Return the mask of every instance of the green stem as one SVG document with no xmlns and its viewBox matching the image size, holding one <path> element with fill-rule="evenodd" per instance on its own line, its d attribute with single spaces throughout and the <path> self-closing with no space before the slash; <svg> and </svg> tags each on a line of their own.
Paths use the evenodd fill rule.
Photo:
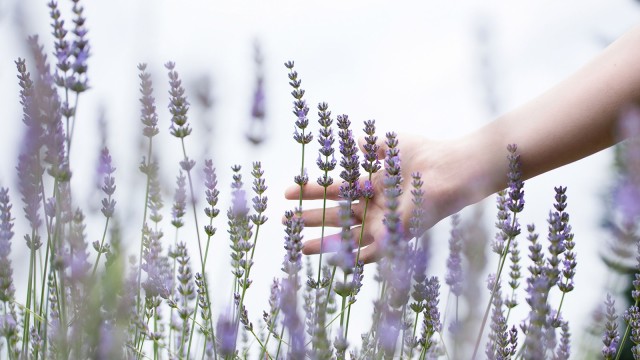
<svg viewBox="0 0 640 360">
<path fill-rule="evenodd" d="M 27 291 L 25 304 L 25 308 L 29 309 L 29 312 L 25 314 L 24 320 L 23 333 L 23 347 L 22 351 L 25 356 L 28 352 L 29 342 L 29 328 L 31 313 L 31 302 L 33 287 L 33 271 L 35 256 L 35 252 L 33 249 L 33 242 L 35 238 L 36 234 L 35 230 L 36 229 L 32 230 L 31 239 L 32 243 L 30 249 L 29 267 L 28 280 Z"/>
<path fill-rule="evenodd" d="M 486 309 L 483 318 L 478 336 L 475 344 L 474 351 L 472 356 L 472 360 L 476 358 L 477 353 L 484 330 L 492 304 L 492 301 L 498 288 L 500 281 L 501 275 L 506 259 L 508 255 L 511 242 L 514 237 L 508 237 L 507 243 L 505 248 L 501 256 L 499 263 L 498 272 L 497 270 L 496 275 L 490 298 Z M 516 215 L 514 212 L 512 219 L 510 227 L 513 228 L 516 222 Z"/>
<path fill-rule="evenodd" d="M 275 358 L 278 360 L 281 347 L 283 341 L 282 340 L 284 333 L 284 325 L 281 329 L 280 335 L 278 340 L 279 340 L 277 349 Z"/>
<path fill-rule="evenodd" d="M 260 225 L 258 224 L 255 231 L 253 245 L 250 256 L 248 260 L 245 264 L 244 279 L 244 285 L 242 291 L 241 297 L 239 302 L 237 315 L 239 319 L 243 304 L 247 288 L 248 288 L 247 283 L 251 269 L 250 265 L 254 256 L 255 251 L 257 243 L 258 236 Z M 260 215 L 261 217 L 262 212 L 257 214 L 259 219 Z"/>
<path fill-rule="evenodd" d="M 619 360 L 622 352 L 624 348 L 625 343 L 630 332 L 630 325 L 631 324 L 627 323 L 624 334 L 620 342 L 616 356 L 615 360 Z M 634 306 L 638 307 L 639 301 L 636 300 Z"/>
<path fill-rule="evenodd" d="M 77 115 L 76 117 L 79 100 L 79 93 L 76 94 L 76 95 L 74 107 L 74 111 L 73 115 L 71 119 L 71 130 L 70 135 L 68 138 L 67 155 L 68 159 L 66 160 L 70 161 L 69 158 L 70 157 L 71 145 L 73 137 L 75 126 Z M 67 122 L 67 126 L 68 128 L 68 124 Z"/>
<path fill-rule="evenodd" d="M 100 245 L 97 257 L 92 272 L 91 278 L 93 278 L 95 275 L 99 261 L 100 257 L 101 257 L 102 251 L 106 237 L 108 227 L 109 223 L 110 217 L 107 217 L 106 220 Z M 110 201 L 110 197 L 109 195 L 109 199 Z"/>
<path fill-rule="evenodd" d="M 345 296 L 342 296 L 341 310 L 341 314 L 340 325 L 342 328 L 344 324 L 345 313 L 346 307 L 346 299 L 347 297 L 345 293 Z M 343 279 L 344 284 L 346 284 L 348 279 L 347 278 L 347 274 L 345 273 L 344 272 Z M 346 336 L 346 330 L 345 332 L 345 338 Z"/>
<path fill-rule="evenodd" d="M 204 260 L 202 248 L 201 244 L 200 233 L 198 223 L 198 219 L 196 209 L 196 204 L 194 191 L 192 179 L 191 175 L 191 171 L 190 169 L 186 171 L 189 184 L 191 198 L 191 202 L 196 230 L 196 233 L 201 264 L 204 264 Z M 181 138 L 181 142 L 183 153 L 184 161 L 187 162 L 188 160 L 184 140 L 184 138 Z"/>
<path fill-rule="evenodd" d="M 157 308 L 154 308 L 154 315 L 153 313 L 154 321 L 154 333 L 157 333 L 158 329 L 157 324 Z M 157 360 L 158 358 L 158 343 L 156 342 L 154 342 L 154 360 Z"/>
<path fill-rule="evenodd" d="M 327 187 L 324 187 L 323 203 L 322 212 L 322 224 L 321 229 L 320 246 L 320 250 L 318 266 L 318 274 L 317 283 L 319 288 L 321 282 L 322 268 L 322 259 L 323 255 L 325 227 L 326 215 L 327 193 Z M 316 310 L 318 305 L 316 300 Z M 325 175 L 328 173 L 325 171 Z"/>
<path fill-rule="evenodd" d="M 495 296 L 497 290 L 504 264 L 506 260 L 506 255 L 510 246 L 511 238 L 509 238 L 506 245 L 505 251 L 500 260 L 498 269 L 494 284 L 488 304 L 483 317 L 483 322 L 482 320 L 480 331 L 476 340 L 474 351 L 472 356 L 472 360 L 476 358 L 477 353 L 484 330 L 484 328 L 488 319 L 488 315 L 492 306 L 492 301 Z"/>
<path fill-rule="evenodd" d="M 145 189 L 144 205 L 143 218 L 141 229 L 141 237 L 139 254 L 138 277 L 137 292 L 136 309 L 139 314 L 140 309 L 141 295 L 141 283 L 142 263 L 144 236 L 144 230 L 147 218 L 148 202 L 150 188 L 150 184 L 151 178 L 148 173 L 148 170 L 152 160 L 151 160 L 153 148 L 153 142 L 151 137 L 149 137 L 149 144 L 148 149 L 147 160 L 145 166 L 147 169 L 147 179 Z"/>
</svg>

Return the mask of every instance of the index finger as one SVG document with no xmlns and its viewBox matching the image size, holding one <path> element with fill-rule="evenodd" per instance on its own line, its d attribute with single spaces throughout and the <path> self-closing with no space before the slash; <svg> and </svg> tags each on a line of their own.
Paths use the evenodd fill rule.
<svg viewBox="0 0 640 360">
<path fill-rule="evenodd" d="M 307 184 L 302 187 L 302 200 L 312 200 L 323 199 L 325 194 L 325 188 L 315 183 Z M 299 199 L 300 195 L 300 185 L 292 185 L 285 190 L 285 198 L 289 200 L 294 200 Z M 339 200 L 339 185 L 335 183 L 327 187 L 327 199 L 332 200 Z"/>
</svg>

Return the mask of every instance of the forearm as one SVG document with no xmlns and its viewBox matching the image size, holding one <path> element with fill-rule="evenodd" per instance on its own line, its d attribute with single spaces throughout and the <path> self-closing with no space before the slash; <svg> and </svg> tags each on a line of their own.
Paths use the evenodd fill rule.
<svg viewBox="0 0 640 360">
<path fill-rule="evenodd" d="M 640 100 L 640 27 L 636 27 L 612 44 L 598 56 L 577 72 L 538 97 L 462 139 L 463 146 L 467 147 L 471 158 L 479 157 L 479 162 L 472 166 L 473 176 L 484 178 L 481 197 L 488 195 L 506 186 L 506 146 L 510 143 L 517 144 L 521 155 L 524 178 L 530 178 L 597 152 L 614 144 L 620 137 L 616 134 L 617 122 L 621 109 Z"/>
</svg>

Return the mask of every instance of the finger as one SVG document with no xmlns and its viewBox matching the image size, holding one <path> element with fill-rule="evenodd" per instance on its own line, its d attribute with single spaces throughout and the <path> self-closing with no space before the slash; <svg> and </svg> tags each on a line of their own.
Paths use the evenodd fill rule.
<svg viewBox="0 0 640 360">
<path fill-rule="evenodd" d="M 366 264 L 378 261 L 382 256 L 380 249 L 379 242 L 374 242 L 367 246 L 362 248 L 360 252 L 360 256 L 359 260 L 364 262 Z"/>
<path fill-rule="evenodd" d="M 316 183 L 309 183 L 302 187 L 302 200 L 312 200 L 323 199 L 325 195 L 325 188 L 321 186 Z M 289 200 L 295 200 L 299 199 L 300 195 L 300 185 L 293 185 L 288 187 L 285 191 L 285 198 Z M 326 195 L 327 199 L 332 200 L 339 200 L 339 184 L 335 183 L 326 188 Z"/>
<path fill-rule="evenodd" d="M 338 227 L 342 226 L 342 222 L 340 214 L 340 207 L 330 207 L 323 210 L 322 208 L 312 209 L 303 211 L 302 216 L 305 226 L 310 227 L 317 227 L 321 226 L 334 227 Z M 359 203 L 353 203 L 351 209 L 351 217 L 354 221 L 356 225 L 361 223 L 364 209 L 364 205 Z"/>
<path fill-rule="evenodd" d="M 318 238 L 307 241 L 303 244 L 302 253 L 308 255 L 338 251 L 342 240 L 341 233 L 335 233 L 337 234 L 328 235 L 323 238 Z M 362 227 L 358 226 L 353 228 L 350 230 L 354 248 L 357 249 Z M 373 237 L 369 235 L 365 232 L 360 242 L 360 246 L 365 246 L 371 244 L 373 241 Z"/>
</svg>

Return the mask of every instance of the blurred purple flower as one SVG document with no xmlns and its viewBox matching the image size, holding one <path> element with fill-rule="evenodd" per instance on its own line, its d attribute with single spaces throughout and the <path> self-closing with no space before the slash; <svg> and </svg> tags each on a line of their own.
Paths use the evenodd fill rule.
<svg viewBox="0 0 640 360">
<path fill-rule="evenodd" d="M 11 240 L 14 234 L 13 230 L 14 222 L 11 212 L 12 204 L 11 206 L 9 195 L 9 188 L 0 188 L 0 301 L 6 303 L 13 300 L 15 292 L 12 275 L 13 273 L 10 256 L 11 252 Z"/>
<path fill-rule="evenodd" d="M 171 62 L 167 62 L 165 66 L 168 72 L 170 88 L 169 92 L 170 96 L 170 100 L 169 109 L 172 116 L 171 121 L 171 134 L 178 138 L 183 138 L 191 134 L 191 129 L 187 121 L 188 121 L 187 113 L 189 109 L 189 104 L 185 96 L 185 90 L 182 84 L 182 82 L 175 68 L 175 63 Z"/>
<path fill-rule="evenodd" d="M 156 112 L 155 99 L 153 96 L 153 86 L 150 74 L 146 72 L 147 64 L 142 63 L 138 65 L 140 84 L 140 91 L 141 95 L 140 102 L 142 106 L 140 111 L 141 121 L 145 127 L 144 127 L 143 132 L 144 136 L 151 138 L 159 133 L 157 125 L 158 119 Z"/>
<path fill-rule="evenodd" d="M 606 318 L 605 331 L 602 340 L 603 344 L 602 353 L 604 359 L 611 360 L 615 358 L 620 337 L 618 330 L 617 317 L 615 307 L 615 301 L 610 294 L 607 294 L 605 303 L 606 311 Z"/>
<path fill-rule="evenodd" d="M 237 326 L 230 315 L 224 313 L 219 316 L 216 326 L 217 349 L 220 356 L 227 357 L 232 357 L 236 355 Z"/>
<path fill-rule="evenodd" d="M 183 226 L 184 222 L 183 218 L 186 212 L 186 202 L 187 198 L 186 191 L 186 178 L 181 170 L 176 180 L 176 188 L 174 196 L 174 203 L 172 207 L 172 222 L 171 222 L 174 227 L 179 228 Z"/>
<path fill-rule="evenodd" d="M 115 168 L 112 165 L 112 160 L 108 148 L 104 147 L 101 153 L 98 171 L 103 178 L 103 185 L 101 188 L 107 197 L 102 199 L 102 204 L 103 206 L 101 210 L 105 217 L 110 218 L 113 214 L 116 202 L 112 198 L 116 188 L 115 183 L 115 178 L 111 175 L 115 172 Z"/>
</svg>

